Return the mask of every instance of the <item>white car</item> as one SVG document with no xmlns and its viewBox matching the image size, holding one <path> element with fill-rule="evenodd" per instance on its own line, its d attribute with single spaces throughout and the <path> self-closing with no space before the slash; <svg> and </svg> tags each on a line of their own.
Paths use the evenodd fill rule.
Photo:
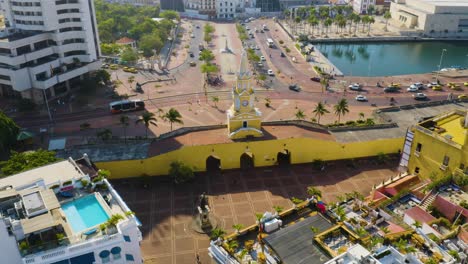
<svg viewBox="0 0 468 264">
<path fill-rule="evenodd" d="M 413 85 L 412 85 L 406 89 L 408 90 L 406 91 L 411 92 L 415 92 L 419 91 L 419 88 Z"/>
<path fill-rule="evenodd" d="M 263 56 L 261 56 L 260 59 L 262 61 L 266 61 L 265 57 Z"/>
<path fill-rule="evenodd" d="M 255 46 L 255 50 L 260 50 L 259 46 L 257 46 L 259 45 Z"/>
<path fill-rule="evenodd" d="M 360 101 L 363 102 L 367 101 L 367 97 L 363 95 L 357 95 L 355 98 L 356 101 Z"/>
<path fill-rule="evenodd" d="M 263 63 L 259 62 L 257 64 L 258 67 L 262 67 L 265 65 Z"/>
<path fill-rule="evenodd" d="M 245 28 L 248 32 L 250 30 L 249 26 L 246 26 Z"/>
<path fill-rule="evenodd" d="M 273 70 L 269 69 L 267 72 L 268 75 L 270 76 L 274 76 L 274 74 Z"/>
<path fill-rule="evenodd" d="M 417 87 L 419 89 L 423 88 L 424 86 L 422 83 L 418 82 L 413 84 L 409 87 Z"/>
<path fill-rule="evenodd" d="M 428 86 L 426 87 L 430 88 L 434 86 L 440 85 L 436 82 L 432 82 L 426 85 Z"/>
<path fill-rule="evenodd" d="M 358 83 L 354 83 L 348 86 L 350 90 L 361 90 L 361 85 Z"/>
<path fill-rule="evenodd" d="M 427 99 L 427 96 L 423 93 L 417 93 L 413 95 L 413 96 L 415 100 L 423 100 Z"/>
<path fill-rule="evenodd" d="M 195 38 L 195 35 L 193 34 L 191 34 L 191 38 Z"/>
</svg>

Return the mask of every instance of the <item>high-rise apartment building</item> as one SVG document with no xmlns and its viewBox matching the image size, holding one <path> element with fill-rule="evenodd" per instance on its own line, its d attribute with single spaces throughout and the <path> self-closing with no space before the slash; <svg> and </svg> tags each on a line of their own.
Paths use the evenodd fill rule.
<svg viewBox="0 0 468 264">
<path fill-rule="evenodd" d="M 72 87 L 77 86 L 82 78 L 88 73 L 99 68 L 100 64 L 98 58 L 100 54 L 98 31 L 95 15 L 93 0 L 0 0 L 1 11 L 5 19 L 5 25 L 0 34 L 0 96 L 29 98 L 36 102 L 42 102 L 45 94 L 49 99 L 69 91 Z"/>
</svg>

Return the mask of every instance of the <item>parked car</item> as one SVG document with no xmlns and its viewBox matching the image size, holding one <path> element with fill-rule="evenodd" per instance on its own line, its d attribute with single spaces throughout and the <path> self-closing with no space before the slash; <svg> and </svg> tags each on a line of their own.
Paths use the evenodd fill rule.
<svg viewBox="0 0 468 264">
<path fill-rule="evenodd" d="M 466 94 L 462 94 L 458 96 L 458 99 L 465 100 L 467 100 L 468 99 L 468 95 Z"/>
<path fill-rule="evenodd" d="M 310 78 L 312 81 L 319 82 L 322 80 L 318 77 L 312 77 Z"/>
<path fill-rule="evenodd" d="M 423 93 L 417 93 L 413 95 L 413 96 L 415 100 L 423 100 L 427 99 L 427 96 Z"/>
<path fill-rule="evenodd" d="M 356 101 L 360 101 L 363 102 L 367 101 L 367 97 L 363 95 L 357 95 L 355 98 Z"/>
<path fill-rule="evenodd" d="M 188 64 L 192 67 L 195 67 L 196 66 L 196 62 L 192 61 Z"/>
<path fill-rule="evenodd" d="M 280 57 L 285 57 L 285 55 L 282 51 L 280 55 L 282 56 Z"/>
<path fill-rule="evenodd" d="M 201 27 L 198 25 L 196 25 L 196 28 L 199 29 Z"/>
<path fill-rule="evenodd" d="M 266 61 L 265 57 L 263 56 L 261 56 L 260 59 L 262 61 Z"/>
<path fill-rule="evenodd" d="M 441 85 L 434 85 L 436 86 L 432 86 L 432 90 L 437 91 L 442 91 L 443 90 Z"/>
<path fill-rule="evenodd" d="M 193 34 L 191 34 L 191 38 L 195 38 L 195 35 Z"/>
<path fill-rule="evenodd" d="M 419 88 L 415 86 L 412 85 L 406 89 L 408 90 L 406 91 L 411 92 L 415 92 L 419 91 Z"/>
<path fill-rule="evenodd" d="M 267 72 L 268 75 L 270 76 L 274 76 L 274 74 L 273 70 L 269 69 Z"/>
<path fill-rule="evenodd" d="M 111 64 L 109 68 L 112 70 L 117 70 L 118 69 L 118 65 L 114 64 Z"/>
<path fill-rule="evenodd" d="M 109 68 L 109 64 L 104 64 L 100 67 L 104 69 L 105 69 Z"/>
<path fill-rule="evenodd" d="M 259 62 L 257 64 L 258 67 L 262 67 L 265 65 L 263 63 Z"/>
<path fill-rule="evenodd" d="M 133 68 L 129 68 L 129 72 L 132 73 L 136 74 L 137 73 L 138 73 L 137 69 Z"/>
<path fill-rule="evenodd" d="M 440 84 L 436 82 L 432 82 L 428 84 L 427 83 L 427 88 L 431 88 L 435 86 L 440 86 Z"/>
<path fill-rule="evenodd" d="M 289 89 L 293 91 L 300 92 L 301 90 L 300 86 L 296 84 L 291 84 L 293 85 L 289 85 Z"/>
<path fill-rule="evenodd" d="M 189 55 L 190 57 L 194 57 L 193 51 L 192 53 L 190 50 Z"/>
<path fill-rule="evenodd" d="M 415 87 L 419 89 L 423 89 L 424 88 L 424 84 L 423 84 L 419 82 L 413 84 L 409 87 Z"/>
<path fill-rule="evenodd" d="M 394 92 L 398 92 L 399 89 L 397 87 L 393 86 L 389 86 L 385 88 L 384 87 L 384 92 L 390 92 L 388 93 Z"/>
<path fill-rule="evenodd" d="M 350 85 L 347 87 L 351 90 L 353 90 L 357 91 L 361 90 L 361 85 L 358 83 L 354 83 Z"/>
</svg>

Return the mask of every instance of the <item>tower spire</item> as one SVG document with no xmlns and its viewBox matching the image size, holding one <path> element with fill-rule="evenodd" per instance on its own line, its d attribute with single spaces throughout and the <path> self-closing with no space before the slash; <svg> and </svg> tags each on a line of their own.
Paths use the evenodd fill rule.
<svg viewBox="0 0 468 264">
<path fill-rule="evenodd" d="M 250 76 L 250 73 L 248 67 L 248 63 L 247 54 L 245 50 L 242 51 L 240 66 L 238 74 L 239 79 L 240 78 L 245 78 Z"/>
</svg>

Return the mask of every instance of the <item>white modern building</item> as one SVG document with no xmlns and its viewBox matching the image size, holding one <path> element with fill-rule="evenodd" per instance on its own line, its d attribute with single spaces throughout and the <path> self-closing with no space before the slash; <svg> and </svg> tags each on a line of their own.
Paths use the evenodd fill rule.
<svg viewBox="0 0 468 264">
<path fill-rule="evenodd" d="M 42 102 L 45 93 L 48 99 L 65 93 L 78 84 L 83 77 L 89 72 L 97 69 L 101 66 L 98 58 L 100 54 L 98 32 L 93 1 L 87 0 L 0 0 L 1 11 L 5 19 L 5 27 L 0 30 L 0 96 L 29 98 L 37 102 Z"/>
<path fill-rule="evenodd" d="M 142 263 L 142 259 L 139 244 L 142 239 L 142 235 L 138 227 L 139 221 L 109 182 L 98 175 L 96 168 L 86 155 L 82 158 L 77 160 L 69 159 L 0 179 L 0 245 L 1 263 L 16 264 L 36 264 L 119 263 Z"/>
<path fill-rule="evenodd" d="M 368 13 L 368 9 L 371 5 L 375 7 L 376 5 L 376 0 L 354 0 L 353 3 L 352 2 L 354 12 L 358 13 L 359 14 L 366 14 Z"/>
<path fill-rule="evenodd" d="M 397 25 L 403 28 L 414 29 L 421 31 L 423 34 L 435 37 L 454 37 L 459 36 L 464 37 L 468 36 L 468 0 L 395 0 L 391 3 L 390 10 L 393 21 L 396 21 Z"/>
</svg>

